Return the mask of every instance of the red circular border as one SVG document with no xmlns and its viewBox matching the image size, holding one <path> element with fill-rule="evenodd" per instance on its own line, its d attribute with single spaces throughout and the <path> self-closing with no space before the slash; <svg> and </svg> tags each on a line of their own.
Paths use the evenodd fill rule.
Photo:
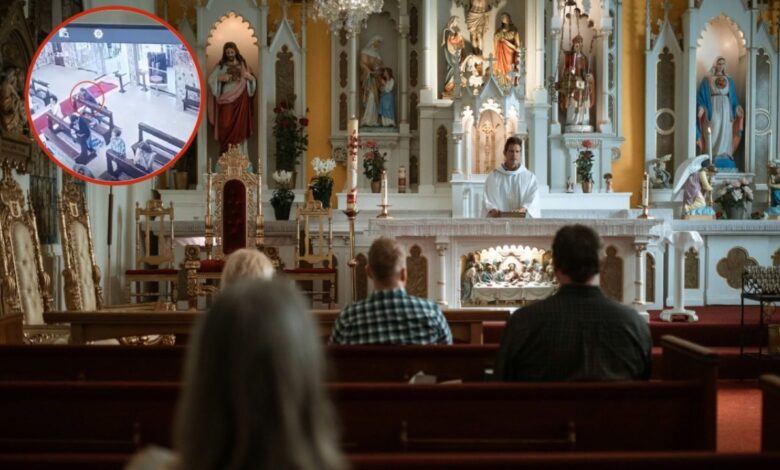
<svg viewBox="0 0 780 470">
<path fill-rule="evenodd" d="M 85 181 L 106 186 L 123 186 L 138 183 L 157 176 L 166 171 L 182 156 L 192 143 L 198 132 L 203 116 L 205 105 L 205 99 L 203 75 L 197 57 L 192 48 L 178 31 L 173 28 L 168 22 L 146 11 L 132 7 L 122 6 L 107 6 L 89 9 L 72 16 L 52 30 L 38 48 L 28 69 L 25 86 L 25 107 L 27 118 L 31 131 L 40 149 L 57 165 L 72 176 Z M 59 30 L 79 18 L 100 11 L 117 11 L 127 11 L 145 16 L 164 26 L 176 36 L 191 55 L 198 76 L 201 92 L 201 96 L 198 117 L 194 128 L 189 138 L 178 154 L 167 164 L 158 170 L 143 177 L 124 181 L 108 181 L 87 177 L 77 173 L 57 159 L 40 139 L 35 129 L 30 109 L 29 91 L 31 83 L 32 72 L 39 56 L 45 46 Z"/>
</svg>

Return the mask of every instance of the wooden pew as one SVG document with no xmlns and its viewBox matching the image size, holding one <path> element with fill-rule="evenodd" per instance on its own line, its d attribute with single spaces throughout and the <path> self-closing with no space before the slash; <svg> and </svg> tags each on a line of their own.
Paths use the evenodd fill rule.
<svg viewBox="0 0 780 470">
<path fill-rule="evenodd" d="M 762 444 L 761 446 L 762 452 L 780 452 L 780 376 L 767 374 L 760 377 L 759 382 L 762 393 Z"/>
<path fill-rule="evenodd" d="M 113 128 L 120 128 L 114 124 L 113 113 L 106 107 L 102 105 L 82 100 L 79 96 L 74 96 L 73 99 L 74 105 L 74 109 L 78 109 L 83 107 L 89 110 L 90 114 L 97 120 L 97 124 L 91 129 L 101 135 L 107 144 L 110 142 L 112 135 Z"/>
<path fill-rule="evenodd" d="M 197 112 L 200 106 L 200 90 L 197 88 L 189 85 L 185 85 L 185 95 L 183 101 L 183 110 L 187 111 L 188 108 L 192 108 Z"/>
<path fill-rule="evenodd" d="M 328 385 L 342 423 L 344 449 L 350 453 L 421 451 L 443 452 L 545 450 L 602 451 L 671 451 L 714 450 L 715 409 L 708 397 L 710 392 L 707 379 L 717 367 L 717 358 L 694 350 L 677 356 L 681 362 L 668 361 L 670 376 L 683 378 L 695 370 L 702 376 L 661 382 L 549 383 L 504 383 L 441 385 L 375 384 L 361 383 Z M 4 419 L 4 426 L 0 426 L 0 452 L 54 452 L 66 450 L 74 452 L 126 452 L 148 443 L 170 446 L 171 420 L 180 385 L 173 383 L 86 382 L 0 382 L 0 414 Z M 668 340 L 665 345 L 683 348 L 685 344 Z"/>
<path fill-rule="evenodd" d="M 121 337 L 155 334 L 187 334 L 191 330 L 193 323 L 203 312 L 193 311 L 165 311 L 161 312 L 153 311 L 140 312 L 112 310 L 97 312 L 44 312 L 44 321 L 50 324 L 54 323 L 58 324 L 67 323 L 71 324 L 71 344 L 82 344 L 91 341 Z M 511 309 L 445 309 L 444 314 L 451 328 L 455 343 L 482 344 L 482 322 L 487 321 L 507 321 L 511 313 Z M 314 314 L 320 326 L 323 339 L 328 337 L 338 314 L 338 310 L 314 310 Z"/>
<path fill-rule="evenodd" d="M 115 165 L 121 173 L 126 175 L 133 179 L 142 177 L 148 174 L 148 172 L 134 164 L 133 162 L 126 158 L 120 157 L 116 152 L 111 149 L 106 149 L 106 156 L 107 162 L 110 161 L 112 165 Z"/>
<path fill-rule="evenodd" d="M 80 154 L 81 148 L 69 124 L 64 120 L 52 114 L 51 112 L 47 112 L 47 127 L 44 131 L 44 134 L 47 138 L 70 158 L 75 161 Z M 66 137 L 59 136 L 62 132 Z"/>
<path fill-rule="evenodd" d="M 139 135 L 138 141 L 131 146 L 134 154 L 141 145 L 145 142 L 149 143 L 155 155 L 154 160 L 155 165 L 161 167 L 165 165 L 180 152 L 185 145 L 187 143 L 145 123 L 138 123 Z"/>
<path fill-rule="evenodd" d="M 19 313 L 0 315 L 0 345 L 15 345 L 24 343 L 23 326 L 23 314 Z"/>
<path fill-rule="evenodd" d="M 186 348 L 180 346 L 166 346 L 144 347 L 130 346 L 20 345 L 0 345 L 0 381 L 19 380 L 68 381 L 176 381 L 181 380 Z M 460 379 L 465 382 L 482 382 L 486 380 L 486 371 L 492 370 L 498 347 L 494 345 L 411 346 L 330 346 L 326 348 L 331 370 L 330 379 L 335 382 L 407 382 L 411 376 L 420 371 L 436 376 L 439 381 Z"/>
</svg>

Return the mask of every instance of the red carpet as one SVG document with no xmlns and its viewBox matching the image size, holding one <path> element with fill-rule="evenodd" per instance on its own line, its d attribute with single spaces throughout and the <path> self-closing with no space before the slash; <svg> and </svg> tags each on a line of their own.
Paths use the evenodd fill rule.
<svg viewBox="0 0 780 470">
<path fill-rule="evenodd" d="M 717 452 L 760 452 L 761 402 L 761 393 L 756 381 L 752 380 L 742 381 L 720 381 L 718 385 L 717 426 Z"/>
<path fill-rule="evenodd" d="M 104 81 L 100 81 L 98 84 L 89 86 L 87 90 L 100 102 L 99 98 L 117 87 L 117 85 Z M 68 99 L 61 99 L 59 105 L 63 116 L 69 116 L 73 111 L 73 107 L 71 101 Z M 37 134 L 40 134 L 48 124 L 45 114 L 34 120 L 34 127 Z M 104 104 L 108 107 L 108 101 Z"/>
</svg>

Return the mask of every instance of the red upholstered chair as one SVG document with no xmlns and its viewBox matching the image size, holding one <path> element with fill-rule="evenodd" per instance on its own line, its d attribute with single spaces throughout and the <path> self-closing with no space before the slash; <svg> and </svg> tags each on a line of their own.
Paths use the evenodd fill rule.
<svg viewBox="0 0 780 470">
<path fill-rule="evenodd" d="M 296 213 L 297 224 L 296 229 L 297 239 L 295 257 L 295 268 L 283 270 L 287 276 L 297 282 L 312 282 L 311 290 L 304 289 L 314 300 L 318 298 L 324 303 L 328 303 L 328 308 L 332 308 L 336 300 L 335 291 L 337 272 L 335 268 L 332 241 L 332 210 L 323 208 L 321 202 L 309 197 L 304 206 L 299 206 Z M 323 287 L 317 291 L 314 286 L 316 281 L 321 281 Z M 316 221 L 316 231 L 312 232 L 312 221 Z"/>
<path fill-rule="evenodd" d="M 190 245 L 185 248 L 185 268 L 187 272 L 187 292 L 191 308 L 196 305 L 198 296 L 212 294 L 217 291 L 217 283 L 221 275 L 225 257 L 240 248 L 255 247 L 260 250 L 264 250 L 263 225 L 263 217 L 258 205 L 259 184 L 263 181 L 260 174 L 249 172 L 249 158 L 235 145 L 231 145 L 225 153 L 221 155 L 217 163 L 217 172 L 212 174 L 209 168 L 207 187 L 207 210 L 205 218 L 205 246 Z M 205 251 L 206 259 L 201 259 L 201 254 Z"/>
<path fill-rule="evenodd" d="M 168 207 L 164 207 L 161 200 L 153 199 L 148 201 L 143 209 L 136 202 L 136 258 L 135 269 L 125 270 L 126 289 L 131 303 L 134 298 L 149 296 L 159 301 L 163 295 L 169 297 L 172 302 L 176 302 L 176 289 L 178 278 L 178 271 L 175 267 L 173 244 L 174 236 L 174 211 L 172 202 Z M 145 283 L 154 282 L 158 283 L 158 292 L 142 292 L 141 286 Z M 162 291 L 162 283 L 167 283 L 169 287 L 165 295 Z M 157 228 L 157 243 L 155 244 L 153 238 L 155 224 Z M 133 288 L 135 284 L 140 285 L 134 292 Z"/>
</svg>

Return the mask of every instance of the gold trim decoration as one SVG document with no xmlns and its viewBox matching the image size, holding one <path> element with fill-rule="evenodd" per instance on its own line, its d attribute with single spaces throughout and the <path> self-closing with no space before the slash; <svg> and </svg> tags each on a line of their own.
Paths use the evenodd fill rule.
<svg viewBox="0 0 780 470">
<path fill-rule="evenodd" d="M 407 290 L 410 295 L 422 298 L 428 298 L 428 261 L 426 257 L 422 255 L 422 248 L 418 245 L 413 245 L 409 251 L 410 256 L 408 256 L 406 261 L 408 277 Z"/>
<path fill-rule="evenodd" d="M 25 208 L 25 199 L 22 189 L 13 177 L 11 168 L 7 165 L 3 165 L 3 173 L 0 182 L 0 255 L 2 259 L 0 263 L 0 293 L 2 297 L 2 314 L 23 313 L 25 324 L 29 324 L 31 312 L 24 312 L 19 283 L 19 269 L 17 255 L 14 251 L 14 238 L 13 234 L 15 225 L 20 224 L 26 228 L 30 236 L 33 248 L 33 260 L 40 297 L 42 301 L 42 312 L 53 310 L 53 300 L 50 290 L 50 280 L 44 269 L 35 216 L 30 203 Z"/>
<path fill-rule="evenodd" d="M 618 250 L 615 246 L 611 245 L 606 248 L 606 257 L 604 258 L 600 278 L 600 285 L 607 296 L 620 302 L 623 300 L 623 259 L 617 255 Z"/>
<path fill-rule="evenodd" d="M 83 192 L 79 187 L 68 178 L 64 183 L 62 192 L 58 199 L 58 207 L 60 214 L 64 267 L 63 272 L 65 287 L 65 299 L 68 310 L 82 311 L 86 310 L 84 302 L 84 286 L 80 284 L 78 253 L 86 247 L 75 245 L 78 239 L 75 231 L 81 226 L 85 230 L 90 261 L 90 271 L 89 275 L 93 283 L 95 299 L 95 310 L 102 310 L 103 303 L 100 270 L 96 264 L 90 219 Z"/>
<path fill-rule="evenodd" d="M 742 276 L 745 268 L 751 266 L 758 266 L 758 261 L 749 256 L 747 249 L 738 246 L 732 248 L 727 254 L 725 258 L 720 259 L 717 264 L 716 268 L 719 275 L 724 278 L 729 286 L 735 289 L 742 289 Z"/>
<path fill-rule="evenodd" d="M 699 274 L 699 256 L 698 251 L 692 247 L 685 253 L 684 270 L 684 289 L 697 289 L 700 287 Z"/>
</svg>

